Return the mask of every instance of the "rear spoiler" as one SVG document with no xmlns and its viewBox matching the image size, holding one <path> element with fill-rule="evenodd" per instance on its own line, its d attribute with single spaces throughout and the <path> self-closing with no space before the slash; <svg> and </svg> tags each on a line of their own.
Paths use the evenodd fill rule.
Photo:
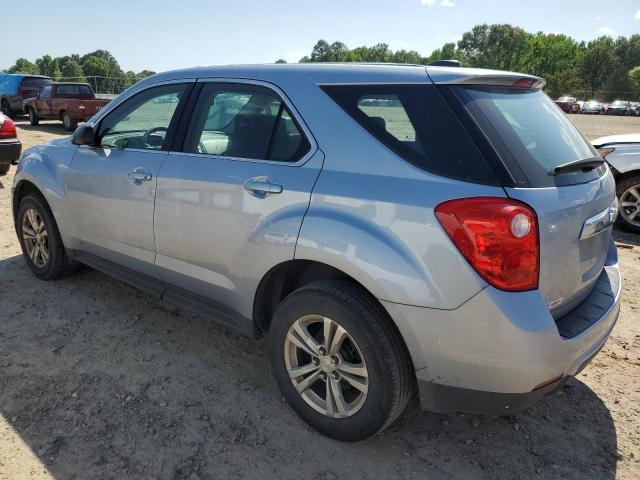
<svg viewBox="0 0 640 480">
<path fill-rule="evenodd" d="M 471 69 L 456 67 L 448 67 L 427 66 L 426 69 L 427 74 L 435 84 L 449 84 L 468 85 L 491 86 L 540 90 L 546 85 L 546 81 L 542 78 L 526 74 L 480 69 Z"/>
</svg>

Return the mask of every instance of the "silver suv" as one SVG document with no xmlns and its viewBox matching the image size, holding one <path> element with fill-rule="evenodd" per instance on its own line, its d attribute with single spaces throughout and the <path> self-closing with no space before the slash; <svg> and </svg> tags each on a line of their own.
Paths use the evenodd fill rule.
<svg viewBox="0 0 640 480">
<path fill-rule="evenodd" d="M 621 280 L 611 229 L 617 210 L 614 180 L 605 162 L 542 91 L 543 80 L 528 75 L 461 68 L 387 65 L 304 65 L 202 67 L 153 75 L 130 88 L 69 137 L 26 150 L 14 178 L 13 200 L 16 229 L 28 267 L 41 279 L 52 280 L 69 274 L 80 261 L 160 297 L 197 311 L 235 331 L 254 337 L 267 335 L 273 372 L 284 397 L 300 417 L 326 435 L 349 442 L 365 438 L 391 425 L 416 393 L 425 409 L 510 414 L 560 387 L 595 355 L 607 339 L 619 314 Z"/>
</svg>

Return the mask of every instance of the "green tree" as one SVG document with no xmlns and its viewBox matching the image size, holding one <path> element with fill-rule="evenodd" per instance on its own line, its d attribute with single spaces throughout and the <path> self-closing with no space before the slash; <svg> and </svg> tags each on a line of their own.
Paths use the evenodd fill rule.
<svg viewBox="0 0 640 480">
<path fill-rule="evenodd" d="M 58 61 L 47 54 L 40 58 L 36 60 L 35 64 L 36 64 L 39 70 L 39 74 L 47 76 L 52 78 L 57 81 L 61 75 L 60 68 L 58 64 Z"/>
<path fill-rule="evenodd" d="M 281 58 L 279 59 L 274 63 L 279 64 L 286 64 L 287 62 L 287 61 Z"/>
<path fill-rule="evenodd" d="M 76 60 L 69 57 L 64 58 L 69 58 L 62 64 L 61 73 L 61 78 L 66 81 L 83 82 L 87 82 L 82 68 L 80 64 Z"/>
<path fill-rule="evenodd" d="M 458 60 L 463 63 L 467 63 L 467 62 L 463 55 L 457 48 L 455 43 L 445 43 L 441 49 L 435 49 L 429 57 L 425 59 L 424 63 L 430 63 L 439 60 L 450 60 L 448 59 Z"/>
<path fill-rule="evenodd" d="M 618 65 L 618 61 L 614 54 L 614 49 L 615 45 L 613 39 L 607 36 L 603 36 L 588 43 L 584 52 L 581 63 L 579 68 L 582 79 L 589 90 L 596 91 L 601 88 L 611 73 L 617 69 Z"/>
<path fill-rule="evenodd" d="M 477 67 L 504 70 L 517 70 L 520 66 L 522 58 L 527 51 L 530 34 L 520 28 L 505 24 L 496 24 L 492 25 L 482 24 L 474 27 L 471 32 L 464 33 L 462 38 L 457 45 L 459 53 L 466 59 L 472 67 Z"/>
<path fill-rule="evenodd" d="M 96 56 L 89 56 L 87 57 L 83 57 L 82 68 L 84 75 L 97 93 L 111 93 L 111 85 L 109 85 L 109 65 L 106 59 Z"/>
<path fill-rule="evenodd" d="M 636 88 L 640 90 L 640 66 L 637 66 L 630 70 L 628 74 L 629 78 Z"/>
<path fill-rule="evenodd" d="M 521 58 L 519 69 L 524 72 L 545 78 L 547 82 L 547 93 L 554 97 L 570 92 L 574 92 L 583 88 L 578 69 L 582 58 L 583 52 L 581 45 L 571 38 L 560 34 L 547 34 L 539 32 L 529 37 L 527 50 Z"/>
<path fill-rule="evenodd" d="M 24 58 L 19 58 L 13 66 L 8 69 L 8 73 L 19 73 L 35 75 L 39 74 L 39 70 L 38 66 L 28 60 Z"/>
</svg>

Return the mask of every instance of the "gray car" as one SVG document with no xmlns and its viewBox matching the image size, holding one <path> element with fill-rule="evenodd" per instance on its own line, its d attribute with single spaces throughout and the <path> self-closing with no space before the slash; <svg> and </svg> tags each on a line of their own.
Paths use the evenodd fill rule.
<svg viewBox="0 0 640 480">
<path fill-rule="evenodd" d="M 273 373 L 285 399 L 301 418 L 326 435 L 346 441 L 361 440 L 389 426 L 416 394 L 428 410 L 511 414 L 560 387 L 597 353 L 611 333 L 619 313 L 621 280 L 611 228 L 617 213 L 614 178 L 605 162 L 542 91 L 543 79 L 515 73 L 447 67 L 349 64 L 302 64 L 198 68 L 158 74 L 137 83 L 68 137 L 26 150 L 18 167 L 13 188 L 13 205 L 17 232 L 27 264 L 39 279 L 52 280 L 71 273 L 78 262 L 90 265 L 161 298 L 195 310 L 233 330 L 252 337 L 267 336 Z"/>
<path fill-rule="evenodd" d="M 592 143 L 609 165 L 616 180 L 619 203 L 619 214 L 618 221 L 626 229 L 633 232 L 640 233 L 640 134 L 624 134 L 604 137 L 593 140 Z"/>
</svg>

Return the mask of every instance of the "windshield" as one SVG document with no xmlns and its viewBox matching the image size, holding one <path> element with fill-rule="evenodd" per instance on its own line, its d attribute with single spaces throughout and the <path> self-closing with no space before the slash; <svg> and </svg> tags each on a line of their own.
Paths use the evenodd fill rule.
<svg viewBox="0 0 640 480">
<path fill-rule="evenodd" d="M 457 87 L 462 94 L 461 98 L 488 136 L 492 138 L 495 147 L 503 158 L 507 157 L 523 171 L 531 186 L 549 186 L 557 184 L 558 180 L 553 178 L 555 167 L 578 160 L 596 157 L 597 153 L 591 145 L 579 132 L 567 117 L 543 91 L 477 87 Z M 564 178 L 562 182 L 575 183 L 597 178 L 599 171 L 585 176 L 584 172 L 573 172 L 565 174 L 575 178 Z"/>
<path fill-rule="evenodd" d="M 622 107 L 627 105 L 627 102 L 625 101 L 617 101 L 613 102 L 612 106 L 617 107 Z"/>
</svg>

